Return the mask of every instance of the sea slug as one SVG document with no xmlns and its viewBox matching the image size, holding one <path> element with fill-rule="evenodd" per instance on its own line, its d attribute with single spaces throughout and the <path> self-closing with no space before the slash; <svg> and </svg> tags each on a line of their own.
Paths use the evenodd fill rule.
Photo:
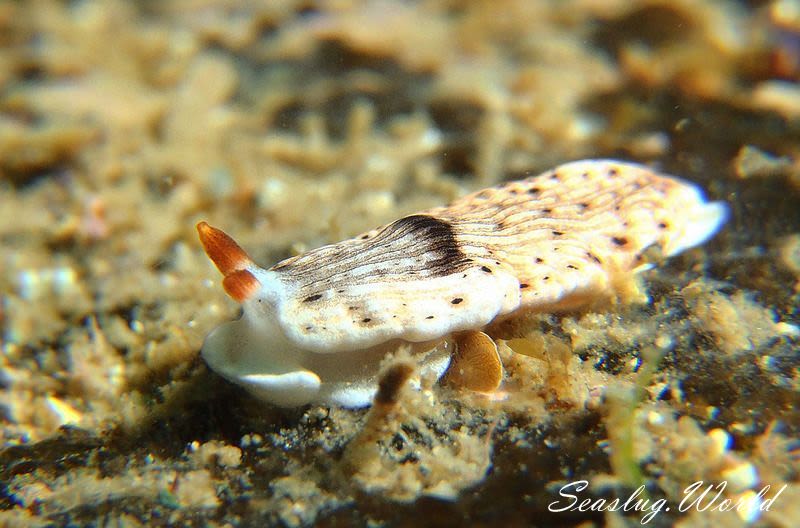
<svg viewBox="0 0 800 528">
<path fill-rule="evenodd" d="M 472 193 L 448 205 L 408 216 L 350 239 L 286 259 L 268 269 L 261 268 L 225 233 L 202 222 L 196 226 L 207 254 L 223 274 L 224 291 L 243 305 L 243 316 L 216 329 L 206 338 L 201 355 L 212 369 L 266 401 L 285 407 L 320 401 L 352 407 L 368 405 L 376 391 L 379 365 L 386 353 L 405 343 L 418 352 L 422 369 L 442 377 L 453 357 L 459 357 L 458 342 L 464 343 L 463 351 L 484 350 L 465 363 L 491 370 L 489 388 L 499 383 L 499 362 L 485 355 L 497 354 L 486 334 L 475 334 L 492 322 L 530 311 L 559 311 L 574 308 L 612 292 L 617 279 L 649 267 L 642 253 L 655 247 L 666 258 L 709 239 L 727 219 L 726 204 L 706 201 L 697 186 L 640 165 L 610 160 L 588 160 L 564 164 L 540 175 Z M 478 390 L 487 389 L 485 380 L 477 382 Z M 434 347 L 447 338 L 453 345 Z"/>
</svg>

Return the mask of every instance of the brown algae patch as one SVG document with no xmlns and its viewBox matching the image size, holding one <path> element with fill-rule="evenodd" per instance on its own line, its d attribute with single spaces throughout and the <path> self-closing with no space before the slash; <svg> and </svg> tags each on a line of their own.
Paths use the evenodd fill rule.
<svg viewBox="0 0 800 528">
<path fill-rule="evenodd" d="M 692 283 L 682 290 L 683 297 L 691 304 L 693 313 L 702 328 L 713 335 L 717 349 L 727 354 L 733 354 L 743 351 L 750 351 L 762 348 L 770 339 L 774 339 L 785 331 L 793 332 L 787 327 L 779 324 L 773 311 L 754 302 L 753 295 L 745 292 L 737 292 L 729 296 L 723 295 L 715 291 L 710 291 L 700 284 Z"/>
<path fill-rule="evenodd" d="M 343 457 L 344 471 L 352 476 L 362 491 L 379 494 L 393 500 L 407 502 L 425 495 L 454 501 L 461 491 L 474 485 L 482 480 L 491 466 L 491 437 L 494 426 L 483 420 L 472 418 L 477 423 L 454 425 L 465 418 L 443 403 L 439 394 L 430 388 L 419 391 L 409 389 L 403 384 L 392 389 L 396 392 L 391 401 L 377 400 L 368 413 L 362 430 L 349 442 Z M 411 366 L 391 360 L 381 376 L 393 375 L 392 369 L 405 368 L 414 373 Z M 442 428 L 439 424 L 454 424 Z"/>
</svg>

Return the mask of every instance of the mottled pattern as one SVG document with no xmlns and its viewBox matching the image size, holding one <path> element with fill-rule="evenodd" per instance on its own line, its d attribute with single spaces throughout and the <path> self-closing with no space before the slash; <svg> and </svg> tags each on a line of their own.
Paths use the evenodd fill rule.
<svg viewBox="0 0 800 528">
<path fill-rule="evenodd" d="M 638 165 L 604 160 L 589 160 L 563 165 L 543 174 L 470 194 L 445 207 L 436 208 L 394 222 L 350 240 L 326 246 L 282 262 L 272 268 L 285 287 L 286 296 L 276 305 L 278 319 L 288 338 L 301 347 L 319 352 L 368 347 L 394 338 L 418 341 L 435 338 L 459 330 L 477 328 L 519 309 L 555 310 L 573 307 L 610 291 L 617 277 L 644 268 L 643 252 L 654 245 L 667 257 L 708 239 L 724 221 L 727 212 L 723 204 L 706 202 L 696 186 Z"/>
<path fill-rule="evenodd" d="M 671 177 L 659 175 L 644 166 L 610 161 L 583 161 L 564 165 L 540 175 L 470 194 L 447 207 L 435 209 L 427 213 L 452 224 L 462 252 L 474 261 L 494 263 L 514 274 L 519 281 L 522 299 L 521 307 L 549 310 L 574 302 L 573 296 L 604 294 L 615 274 L 628 274 L 643 263 L 643 251 L 656 244 L 667 257 L 683 249 L 681 242 L 687 232 L 703 231 L 703 240 L 709 235 L 705 202 L 695 186 Z M 713 204 L 711 213 L 714 231 L 725 214 L 719 204 Z"/>
<path fill-rule="evenodd" d="M 391 281 L 408 281 L 446 276 L 471 265 L 463 252 L 452 225 L 435 216 L 419 214 L 402 218 L 380 229 L 363 235 L 355 239 L 320 248 L 282 262 L 271 268 L 290 276 L 293 283 L 304 289 L 335 288 L 343 284 L 364 284 Z"/>
</svg>

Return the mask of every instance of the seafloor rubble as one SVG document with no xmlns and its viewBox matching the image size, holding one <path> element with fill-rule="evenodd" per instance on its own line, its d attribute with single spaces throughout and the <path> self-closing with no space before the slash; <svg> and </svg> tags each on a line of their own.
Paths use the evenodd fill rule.
<svg viewBox="0 0 800 528">
<path fill-rule="evenodd" d="M 2 447 L 0 451 L 0 526 L 87 525 L 456 525 L 591 524 L 639 525 L 642 512 L 549 512 L 561 486 L 585 478 L 593 498 L 623 497 L 643 483 L 649 498 L 677 505 L 691 482 L 727 482 L 724 499 L 753 498 L 766 484 L 783 491 L 767 511 L 661 511 L 650 524 L 800 526 L 800 359 L 798 355 L 800 270 L 800 7 L 796 1 L 601 0 L 466 2 L 239 1 L 0 1 L 0 291 Z M 488 185 L 538 172 L 563 161 L 585 157 L 613 157 L 647 162 L 697 182 L 731 206 L 732 219 L 715 240 L 651 271 L 611 306 L 576 313 L 537 315 L 509 329 L 499 348 L 507 370 L 502 393 L 490 398 L 424 382 L 421 392 L 401 387 L 393 405 L 357 411 L 317 406 L 288 412 L 262 405 L 207 370 L 197 356 L 203 337 L 218 323 L 238 315 L 194 236 L 198 220 L 226 227 L 263 264 L 342 238 Z"/>
</svg>

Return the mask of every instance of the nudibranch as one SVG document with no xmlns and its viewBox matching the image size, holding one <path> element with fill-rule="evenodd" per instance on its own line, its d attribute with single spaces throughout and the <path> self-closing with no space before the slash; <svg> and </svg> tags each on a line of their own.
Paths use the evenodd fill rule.
<svg viewBox="0 0 800 528">
<path fill-rule="evenodd" d="M 213 330 L 203 345 L 201 355 L 212 369 L 265 401 L 281 406 L 298 406 L 317 401 L 353 407 L 368 405 L 377 389 L 379 365 L 387 353 L 406 343 L 418 352 L 421 369 L 441 378 L 453 357 L 469 357 L 468 365 L 447 378 L 467 379 L 470 370 L 491 369 L 490 381 L 478 380 L 476 390 L 488 390 L 500 383 L 497 373 L 501 368 L 490 338 L 479 331 L 491 323 L 531 311 L 564 311 L 611 293 L 618 278 L 648 268 L 643 252 L 654 247 L 667 258 L 708 240 L 728 218 L 725 203 L 707 201 L 696 185 L 637 164 L 608 160 L 586 160 L 564 164 L 542 174 L 469 194 L 449 205 L 410 215 L 350 239 L 283 260 L 269 269 L 260 268 L 230 236 L 202 221 L 196 226 L 205 251 L 224 276 L 223 289 L 243 306 L 243 317 Z M 449 346 L 434 346 L 442 341 L 453 343 Z"/>
</svg>

